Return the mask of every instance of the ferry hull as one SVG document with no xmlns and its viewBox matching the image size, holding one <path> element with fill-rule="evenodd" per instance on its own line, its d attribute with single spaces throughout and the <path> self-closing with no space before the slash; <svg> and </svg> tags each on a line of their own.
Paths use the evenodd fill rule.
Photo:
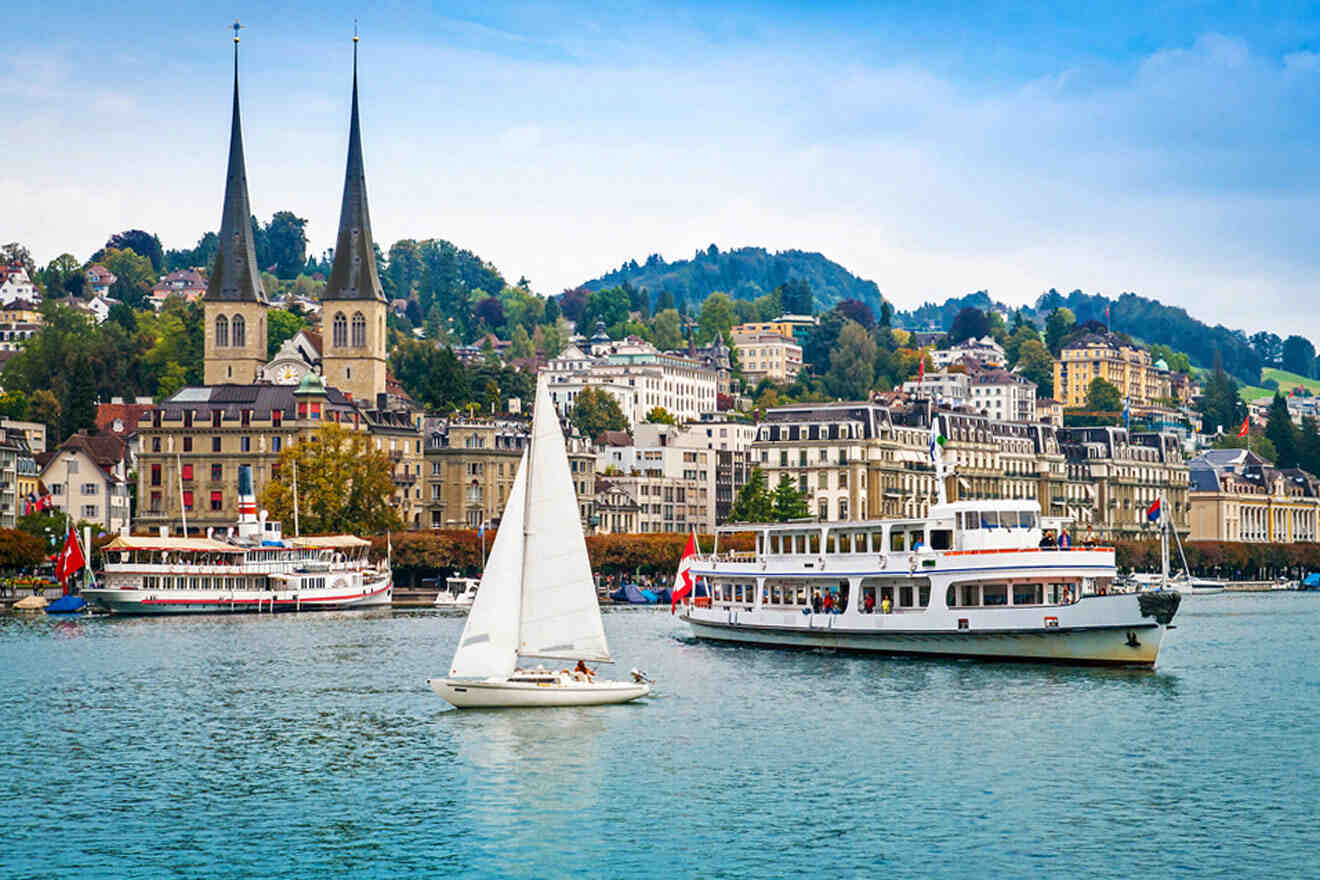
<svg viewBox="0 0 1320 880">
<path fill-rule="evenodd" d="M 335 590 L 316 591 L 297 594 L 274 592 L 242 591 L 230 594 L 204 591 L 173 591 L 157 593 L 140 590 L 108 589 L 88 589 L 81 593 L 86 601 L 113 614 L 129 616 L 235 613 L 272 613 L 316 611 L 335 611 L 391 607 L 392 584 L 386 583 L 367 590 L 348 594 Z"/>
<path fill-rule="evenodd" d="M 539 683 L 495 680 L 431 679 L 427 682 L 433 690 L 457 708 L 511 708 L 587 706 L 624 703 L 646 696 L 650 691 L 649 684 L 610 681 L 563 683 Z"/>
<path fill-rule="evenodd" d="M 813 629 L 723 622 L 684 615 L 696 637 L 716 641 L 781 648 L 820 649 L 900 655 L 1153 668 L 1165 629 L 1156 623 L 1108 628 L 1058 629 L 1034 631 L 984 631 L 978 632 L 849 630 L 845 628 Z"/>
</svg>

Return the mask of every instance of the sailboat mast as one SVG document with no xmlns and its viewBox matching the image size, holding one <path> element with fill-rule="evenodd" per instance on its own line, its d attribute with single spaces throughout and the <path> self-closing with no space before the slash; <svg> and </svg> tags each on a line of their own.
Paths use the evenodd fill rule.
<svg viewBox="0 0 1320 880">
<path fill-rule="evenodd" d="M 523 595 L 527 578 L 528 555 L 527 548 L 532 531 L 531 526 L 531 513 L 533 493 L 532 488 L 533 465 L 536 429 L 539 415 L 534 404 L 531 427 L 529 431 L 527 451 L 523 466 L 527 469 L 525 479 L 525 492 L 523 502 L 522 544 L 520 550 L 521 557 L 519 571 L 518 605 L 521 618 Z M 521 632 L 517 643 L 521 646 Z M 534 398 L 539 404 L 539 394 Z M 538 383 L 543 380 L 538 378 Z"/>
</svg>

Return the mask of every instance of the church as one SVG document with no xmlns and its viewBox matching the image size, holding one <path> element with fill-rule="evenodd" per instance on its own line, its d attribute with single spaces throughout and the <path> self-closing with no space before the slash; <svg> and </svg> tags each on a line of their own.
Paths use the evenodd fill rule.
<svg viewBox="0 0 1320 880">
<path fill-rule="evenodd" d="M 258 498 L 268 480 L 278 478 L 278 457 L 283 448 L 328 420 L 370 434 L 375 448 L 389 454 L 393 467 L 396 511 L 407 528 L 421 525 L 422 413 L 387 375 L 386 299 L 379 279 L 370 225 L 359 117 L 356 35 L 354 39 L 353 76 L 348 151 L 338 234 L 331 275 L 322 296 L 322 334 L 305 330 L 287 343 L 273 361 L 267 362 L 267 299 L 256 260 L 240 120 L 238 39 L 235 35 L 233 100 L 229 152 L 218 249 L 203 302 L 205 329 L 203 387 L 186 387 L 141 415 L 136 528 L 182 530 L 185 518 L 189 534 L 228 528 L 237 519 L 237 468 L 250 463 Z"/>
</svg>

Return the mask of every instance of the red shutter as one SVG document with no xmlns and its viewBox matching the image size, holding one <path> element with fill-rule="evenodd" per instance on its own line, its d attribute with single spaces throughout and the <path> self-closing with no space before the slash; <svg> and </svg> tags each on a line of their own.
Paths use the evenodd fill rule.
<svg viewBox="0 0 1320 880">
<path fill-rule="evenodd" d="M 192 510 L 194 505 L 194 494 L 192 490 L 185 490 L 183 493 L 183 501 L 185 509 Z"/>
<path fill-rule="evenodd" d="M 192 481 L 194 478 L 193 464 L 187 464 L 182 466 L 182 478 L 187 481 Z"/>
</svg>

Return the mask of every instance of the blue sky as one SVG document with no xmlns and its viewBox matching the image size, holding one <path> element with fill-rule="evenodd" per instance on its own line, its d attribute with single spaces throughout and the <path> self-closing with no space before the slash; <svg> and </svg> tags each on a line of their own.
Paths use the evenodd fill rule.
<svg viewBox="0 0 1320 880">
<path fill-rule="evenodd" d="M 433 8 L 386 2 L 361 9 L 334 2 L 213 11 L 176 4 L 2 5 L 11 44 L 0 64 L 0 97 L 7 115 L 0 188 L 6 195 L 0 239 L 26 242 L 41 263 L 67 250 L 84 259 L 114 231 L 135 226 L 158 232 L 167 247 L 189 246 L 218 223 L 229 110 L 229 20 L 242 18 L 243 111 L 251 200 L 260 218 L 285 208 L 308 218 L 312 248 L 329 247 L 336 224 L 345 149 L 353 17 L 360 16 L 364 143 L 375 233 L 384 246 L 401 237 L 446 237 L 549 294 L 654 251 L 675 260 L 709 244 L 818 250 L 875 282 L 900 308 L 984 288 L 1009 303 L 1028 302 L 1048 287 L 1148 294 L 1229 326 L 1301 331 L 1320 339 L 1320 254 L 1313 231 L 1320 212 L 1320 11 L 1304 4 L 1093 3 L 1072 5 L 908 3 L 452 3 Z"/>
</svg>

